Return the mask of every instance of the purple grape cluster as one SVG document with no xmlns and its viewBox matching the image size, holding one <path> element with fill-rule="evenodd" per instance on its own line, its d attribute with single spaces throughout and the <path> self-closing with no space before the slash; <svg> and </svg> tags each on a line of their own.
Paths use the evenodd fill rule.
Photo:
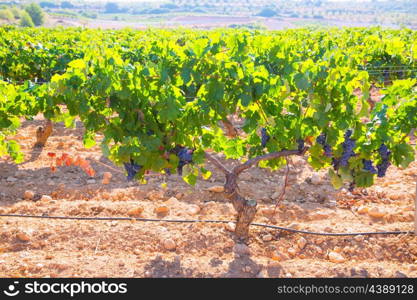
<svg viewBox="0 0 417 300">
<path fill-rule="evenodd" d="M 381 145 L 378 150 L 382 160 L 377 166 L 377 171 L 378 169 L 377 176 L 380 177 L 384 177 L 388 168 L 390 165 L 389 158 L 391 154 L 391 152 L 385 144 L 381 144 Z"/>
<path fill-rule="evenodd" d="M 317 137 L 316 142 L 322 146 L 324 151 L 324 155 L 327 157 L 332 157 L 332 149 L 330 145 L 326 143 L 326 141 L 327 137 L 325 133 L 322 133 Z"/>
<path fill-rule="evenodd" d="M 187 164 L 192 163 L 193 150 L 189 149 L 185 147 L 180 147 L 177 153 L 179 160 L 179 161 L 177 169 L 179 175 L 182 175 L 182 171 L 184 166 Z"/>
<path fill-rule="evenodd" d="M 262 148 L 265 148 L 267 143 L 270 139 L 270 137 L 267 133 L 267 132 L 266 128 L 262 128 L 261 131 L 261 144 Z"/>
<path fill-rule="evenodd" d="M 351 136 L 353 132 L 351 129 L 349 129 L 345 132 L 344 137 L 345 139 L 349 139 Z"/>
<path fill-rule="evenodd" d="M 140 170 L 143 167 L 140 165 L 135 164 L 133 160 L 131 158 L 130 163 L 124 163 L 125 170 L 126 170 L 128 175 L 127 176 L 127 180 L 130 181 L 134 179 L 136 175 Z"/>
<path fill-rule="evenodd" d="M 378 151 L 380 155 L 383 160 L 388 160 L 391 153 L 391 152 L 385 144 L 381 144 L 381 145 L 378 150 Z"/>
<path fill-rule="evenodd" d="M 334 158 L 332 160 L 332 165 L 334 170 L 337 171 L 339 168 L 340 163 L 340 159 Z"/>
<path fill-rule="evenodd" d="M 364 158 L 363 163 L 364 167 L 363 168 L 364 170 L 369 172 L 373 174 L 377 174 L 377 171 L 373 165 L 373 164 L 372 160 L 365 160 Z"/>
<path fill-rule="evenodd" d="M 304 140 L 302 139 L 298 139 L 297 142 L 298 147 L 297 148 L 298 151 L 301 152 L 303 151 L 305 146 L 304 144 Z"/>
<path fill-rule="evenodd" d="M 350 138 L 352 134 L 352 130 L 347 130 L 344 136 L 345 139 L 342 145 L 344 150 L 340 159 L 340 165 L 343 166 L 348 166 L 348 160 L 352 157 L 356 155 L 354 151 L 352 150 L 354 149 L 356 144 L 355 140 L 354 140 Z"/>
<path fill-rule="evenodd" d="M 380 177 L 384 177 L 386 174 L 386 172 L 389 166 L 390 166 L 390 162 L 385 160 L 384 160 L 379 164 L 377 166 L 377 171 L 378 169 L 377 176 Z"/>
<path fill-rule="evenodd" d="M 133 163 L 135 162 L 131 159 L 130 158 L 130 163 L 123 163 L 124 165 L 124 167 L 127 173 L 127 179 L 128 181 L 132 181 L 143 166 Z M 150 136 L 154 134 L 154 131 L 150 129 L 146 132 L 148 136 Z"/>
<path fill-rule="evenodd" d="M 323 147 L 324 151 L 324 155 L 327 157 L 332 157 L 332 149 L 330 145 L 329 144 L 325 144 Z"/>
<path fill-rule="evenodd" d="M 348 190 L 349 192 L 353 192 L 356 185 L 355 182 L 350 182 L 349 185 Z"/>
<path fill-rule="evenodd" d="M 327 138 L 325 133 L 321 133 L 316 139 L 316 142 L 321 145 L 324 145 L 326 142 L 326 138 Z"/>
</svg>

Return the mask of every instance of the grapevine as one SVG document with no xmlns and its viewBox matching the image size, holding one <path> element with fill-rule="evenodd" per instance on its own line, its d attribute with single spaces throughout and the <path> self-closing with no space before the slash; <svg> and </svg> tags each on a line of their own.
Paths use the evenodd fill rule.
<svg viewBox="0 0 417 300">
<path fill-rule="evenodd" d="M 399 65 L 417 69 L 417 59 L 411 49 L 417 49 L 417 38 L 414 32 L 406 29 L 396 30 L 374 29 L 291 30 L 275 32 L 240 30 L 186 31 L 153 30 L 148 32 L 122 31 L 99 31 L 87 29 L 34 29 L 29 30 L 1 27 L 0 36 L 0 155 L 9 155 L 17 162 L 23 161 L 18 144 L 9 138 L 19 127 L 21 118 L 31 118 L 40 113 L 54 122 L 62 122 L 70 128 L 78 118 L 85 126 L 84 145 L 90 147 L 96 144 L 96 134 L 102 134 L 101 147 L 105 155 L 116 164 L 125 168 L 127 180 L 141 180 L 148 171 L 170 174 L 176 172 L 189 184 L 195 184 L 198 178 L 210 178 L 209 166 L 217 167 L 225 176 L 224 193 L 237 211 L 236 235 L 247 238 L 249 226 L 255 217 L 257 202 L 239 194 L 238 180 L 241 173 L 254 166 L 276 170 L 286 166 L 290 156 L 307 156 L 309 164 L 316 170 L 327 168 L 334 188 L 341 188 L 346 185 L 350 188 L 372 186 L 376 177 L 384 177 L 390 164 L 406 168 L 414 159 L 414 149 L 410 144 L 410 131 L 417 126 L 416 78 L 409 72 L 400 75 L 390 74 L 389 83 L 373 71 L 382 57 L 388 57 L 386 64 Z M 63 154 L 54 158 L 51 170 L 64 165 L 78 165 L 91 177 L 96 173 L 83 159 Z M 383 98 L 374 105 L 368 104 L 371 85 L 380 87 Z M 238 162 L 229 170 L 216 158 L 215 152 Z"/>
</svg>

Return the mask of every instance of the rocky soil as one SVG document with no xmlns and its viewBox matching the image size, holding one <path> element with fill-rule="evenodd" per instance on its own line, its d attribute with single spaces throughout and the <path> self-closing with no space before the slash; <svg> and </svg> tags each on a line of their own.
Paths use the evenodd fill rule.
<svg viewBox="0 0 417 300">
<path fill-rule="evenodd" d="M 58 220 L 0 217 L 0 277 L 417 277 L 417 238 L 413 234 L 340 237 L 332 237 L 298 234 L 257 227 L 251 227 L 251 236 L 247 245 L 235 241 L 232 234 L 233 224 L 172 223 L 127 221 L 88 221 Z M 18 166 L 5 158 L 0 159 L 0 213 L 33 215 L 133 217 L 168 219 L 234 220 L 235 216 L 232 205 L 226 201 L 220 187 L 224 181 L 223 175 L 212 166 L 207 166 L 214 174 L 208 181 L 200 179 L 195 187 L 188 186 L 179 176 L 148 174 L 146 184 L 127 182 L 122 168 L 115 166 L 101 155 L 99 147 L 85 149 L 82 144 L 83 128 L 67 129 L 59 122 L 43 151 L 33 149 L 36 128 L 45 122 L 41 116 L 32 121 L 26 121 L 15 138 L 23 145 L 26 161 Z M 275 208 L 275 203 L 281 192 L 285 170 L 274 172 L 254 167 L 241 176 L 240 191 L 249 199 L 256 199 L 259 204 L 255 222 L 320 232 L 414 231 L 414 202 L 417 173 L 417 162 L 403 171 L 392 166 L 384 179 L 378 179 L 373 187 L 351 193 L 344 189 L 334 191 L 325 172 L 314 172 L 302 158 L 294 158 L 289 174 L 289 183 L 284 200 Z M 90 178 L 78 167 L 59 167 L 56 172 L 51 172 L 48 152 L 65 153 L 87 159 L 96 171 L 95 178 Z M 220 154 L 219 159 L 229 166 L 235 162 L 224 160 Z"/>
</svg>

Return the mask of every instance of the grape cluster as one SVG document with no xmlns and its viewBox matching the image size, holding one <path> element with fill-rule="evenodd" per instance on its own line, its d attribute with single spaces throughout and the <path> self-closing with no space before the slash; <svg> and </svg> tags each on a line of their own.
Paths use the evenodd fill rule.
<svg viewBox="0 0 417 300">
<path fill-rule="evenodd" d="M 297 142 L 298 146 L 297 149 L 300 153 L 301 152 L 304 150 L 304 145 L 305 147 L 304 142 L 304 140 L 302 139 L 298 139 Z"/>
<path fill-rule="evenodd" d="M 334 170 L 337 171 L 339 168 L 340 163 L 340 159 L 334 158 L 332 160 L 332 165 Z"/>
<path fill-rule="evenodd" d="M 317 137 L 316 142 L 321 145 L 322 145 L 324 151 L 324 155 L 327 157 L 332 157 L 332 149 L 330 145 L 326 143 L 326 138 L 327 138 L 325 133 L 322 133 Z"/>
<path fill-rule="evenodd" d="M 321 133 L 316 139 L 316 142 L 321 145 L 324 145 L 326 142 L 326 135 L 325 133 Z"/>
<path fill-rule="evenodd" d="M 270 137 L 267 133 L 267 132 L 266 128 L 262 128 L 261 131 L 261 144 L 262 148 L 265 148 L 267 143 L 270 139 Z"/>
<path fill-rule="evenodd" d="M 381 145 L 378 150 L 382 160 L 377 166 L 377 171 L 378 169 L 377 176 L 380 177 L 384 177 L 388 168 L 390 165 L 389 159 L 391 152 L 385 144 L 381 144 Z"/>
<path fill-rule="evenodd" d="M 377 171 L 373 165 L 373 164 L 372 160 L 365 160 L 364 158 L 363 163 L 364 167 L 363 168 L 364 170 L 369 172 L 373 174 L 377 174 Z"/>
<path fill-rule="evenodd" d="M 124 167 L 127 173 L 127 179 L 128 181 L 132 181 L 135 177 L 138 172 L 140 171 L 143 166 L 133 163 L 135 162 L 131 159 L 130 158 L 130 163 L 123 163 L 124 165 Z M 154 131 L 150 129 L 146 132 L 148 136 L 150 136 L 154 134 Z"/>
<path fill-rule="evenodd" d="M 353 192 L 355 188 L 356 185 L 355 182 L 350 182 L 349 185 L 348 190 L 349 192 Z"/>
<path fill-rule="evenodd" d="M 344 137 L 346 139 L 350 138 L 353 133 L 354 132 L 350 129 L 349 129 L 345 132 Z"/>
<path fill-rule="evenodd" d="M 182 175 L 182 171 L 184 166 L 187 164 L 193 163 L 192 162 L 193 150 L 185 147 L 183 147 L 178 146 L 174 148 L 174 152 L 177 156 L 179 159 L 178 168 L 177 166 L 177 171 L 179 175 Z"/>
<path fill-rule="evenodd" d="M 143 167 L 140 165 L 135 164 L 133 160 L 131 158 L 130 163 L 124 163 L 125 170 L 126 170 L 128 175 L 127 176 L 127 180 L 129 181 L 133 180 L 136 175 L 140 170 Z"/>
<path fill-rule="evenodd" d="M 382 159 L 385 160 L 389 159 L 389 157 L 391 153 L 388 148 L 385 144 L 381 144 L 381 145 L 378 150 L 379 153 Z"/>
<path fill-rule="evenodd" d="M 154 131 L 150 129 L 148 130 L 146 131 L 148 132 L 146 132 L 148 136 L 150 136 L 154 134 Z"/>
<path fill-rule="evenodd" d="M 343 147 L 343 151 L 342 155 L 340 159 L 340 165 L 343 166 L 347 166 L 348 164 L 348 160 L 352 157 L 356 155 L 354 151 L 352 150 L 354 149 L 356 144 L 355 140 L 354 140 L 350 138 L 352 134 L 352 130 L 347 130 L 344 136 L 345 139 L 342 145 Z"/>
</svg>

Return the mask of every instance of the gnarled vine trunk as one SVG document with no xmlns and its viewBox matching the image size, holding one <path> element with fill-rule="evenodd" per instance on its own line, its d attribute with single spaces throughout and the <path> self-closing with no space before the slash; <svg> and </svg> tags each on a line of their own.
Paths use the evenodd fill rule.
<svg viewBox="0 0 417 300">
<path fill-rule="evenodd" d="M 225 192 L 226 196 L 232 203 L 237 213 L 237 217 L 235 231 L 236 236 L 241 239 L 247 239 L 249 231 L 249 227 L 255 217 L 257 204 L 256 200 L 248 200 L 239 194 L 238 189 L 237 180 L 238 176 L 234 173 L 226 174 Z"/>
<path fill-rule="evenodd" d="M 235 234 L 239 239 L 246 240 L 249 234 L 249 227 L 254 219 L 257 208 L 257 202 L 254 200 L 246 200 L 239 192 L 237 181 L 240 174 L 251 167 L 257 165 L 260 161 L 265 160 L 294 155 L 303 155 L 309 149 L 305 147 L 304 149 L 296 150 L 284 150 L 277 152 L 265 154 L 251 159 L 234 167 L 232 170 L 228 170 L 223 164 L 214 157 L 207 153 L 206 154 L 206 158 L 225 174 L 226 178 L 224 189 L 225 195 L 232 203 L 237 213 L 237 217 L 235 230 Z"/>
</svg>

